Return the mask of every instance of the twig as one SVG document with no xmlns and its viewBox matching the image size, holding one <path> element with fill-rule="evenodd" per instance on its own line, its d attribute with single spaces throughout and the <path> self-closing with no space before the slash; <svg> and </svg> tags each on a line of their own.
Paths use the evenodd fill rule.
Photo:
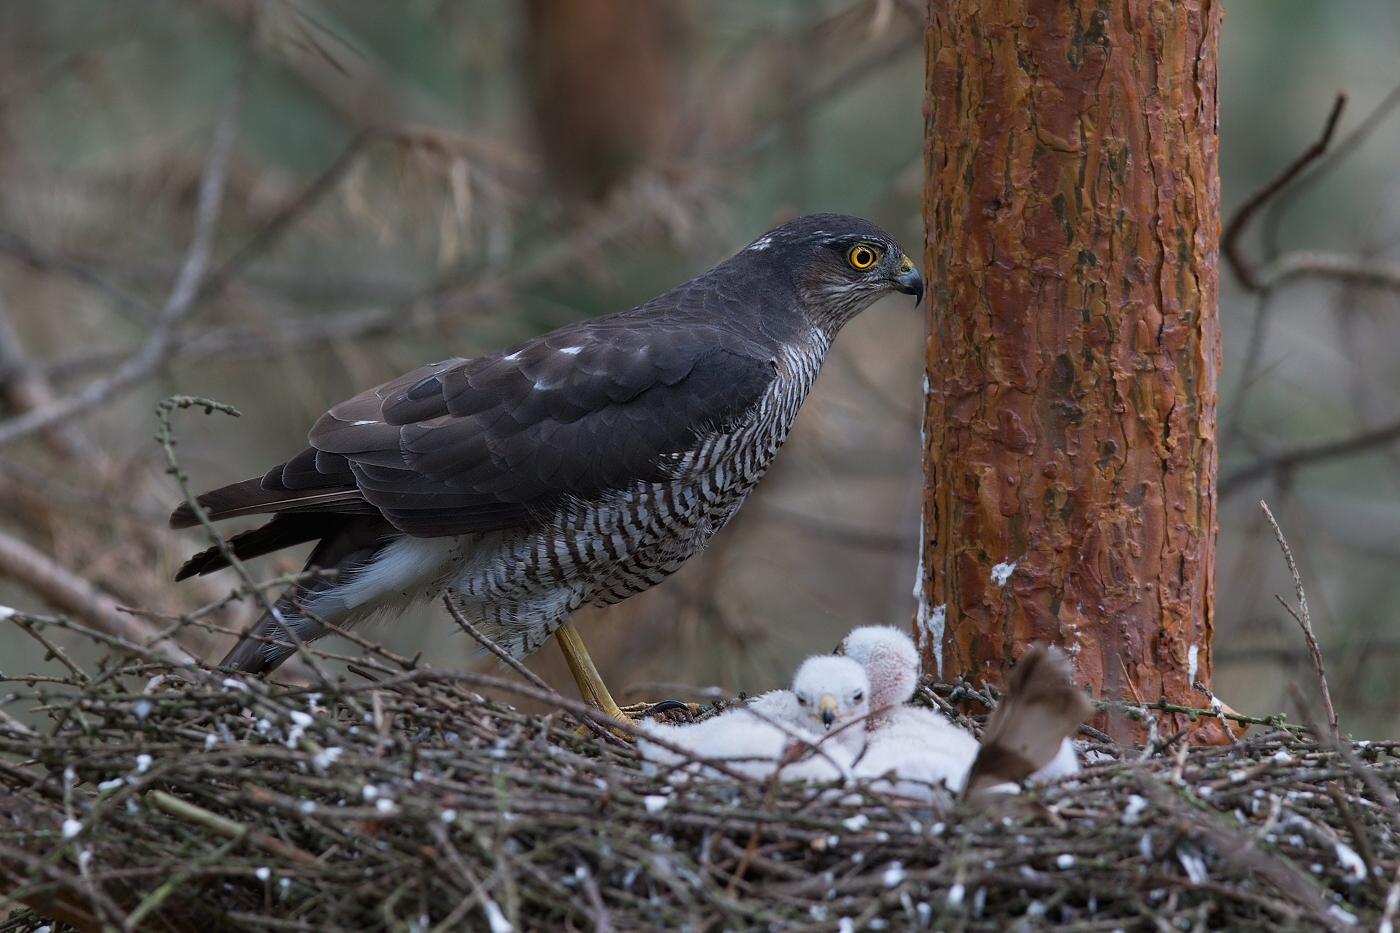
<svg viewBox="0 0 1400 933">
<path fill-rule="evenodd" d="M 112 283 L 86 267 L 57 254 L 47 252 L 35 244 L 8 230 L 0 229 L 0 251 L 34 268 L 59 272 L 107 296 L 127 319 L 142 325 L 149 326 L 157 319 L 157 312 L 144 301 Z M 54 376 L 49 366 L 49 376 Z"/>
<path fill-rule="evenodd" d="M 541 678 L 502 648 L 468 621 L 451 599 L 451 594 L 444 594 L 443 602 L 454 621 L 473 639 L 513 670 L 539 689 L 554 692 L 552 687 Z"/>
<path fill-rule="evenodd" d="M 594 933 L 613 933 L 613 928 L 596 882 L 591 872 L 586 865 L 580 864 L 583 886 L 593 914 L 594 926 Z"/>
<path fill-rule="evenodd" d="M 552 696 L 555 702 L 562 701 L 564 697 L 537 675 L 526 667 L 468 621 L 452 601 L 451 593 L 443 595 L 443 602 L 455 622 L 471 637 L 537 688 Z M 611 718 L 589 706 L 584 707 L 600 714 L 597 718 L 590 713 L 584 720 L 593 731 L 601 735 L 607 736 L 607 723 L 612 722 Z"/>
<path fill-rule="evenodd" d="M 168 472 L 175 478 L 185 499 L 200 525 L 204 528 L 225 562 L 233 569 L 264 612 L 276 621 L 299 657 L 306 661 L 320 681 L 330 688 L 334 681 L 312 653 L 307 651 L 301 639 L 292 626 L 285 624 L 275 604 L 253 578 L 228 542 L 218 530 L 193 492 L 187 475 L 179 465 L 174 449 L 176 443 L 171 425 L 171 417 L 175 409 L 203 408 L 207 415 L 217 411 L 235 417 L 241 416 L 236 408 L 210 399 L 185 396 L 173 396 L 162 401 L 157 408 L 158 428 L 156 438 L 161 445 L 166 457 Z"/>
<path fill-rule="evenodd" d="M 1379 873 L 1379 868 L 1367 837 L 1354 811 L 1347 800 L 1345 788 L 1336 782 L 1330 782 L 1327 786 L 1327 793 L 1336 806 L 1352 838 L 1356 850 L 1365 865 L 1369 882 L 1373 885 L 1383 888 L 1384 884 Z"/>
<path fill-rule="evenodd" d="M 1302 446 L 1270 455 L 1227 473 L 1218 484 L 1219 495 L 1224 498 L 1251 482 L 1271 474 L 1284 473 L 1300 467 L 1362 453 L 1400 441 L 1400 420 L 1367 430 L 1347 438 Z"/>
<path fill-rule="evenodd" d="M 24 413 L 50 404 L 56 396 L 43 370 L 32 365 L 26 356 L 11 322 L 4 296 L 0 293 L 0 390 L 9 409 L 14 413 Z M 83 454 L 93 455 L 100 462 L 102 457 L 73 425 L 57 425 L 44 432 L 44 439 L 52 451 L 60 457 L 71 459 Z"/>
<path fill-rule="evenodd" d="M 1312 628 L 1303 585 L 1296 563 L 1279 525 L 1265 502 L 1261 500 L 1260 505 L 1283 553 L 1295 586 L 1295 593 L 1299 608 L 1296 612 L 1278 597 L 1280 603 L 1301 626 L 1317 676 L 1330 731 L 1334 739 L 1340 738 L 1339 721 L 1331 700 L 1322 656 Z"/>
<path fill-rule="evenodd" d="M 1400 865 L 1397 865 L 1395 877 L 1388 890 L 1385 901 L 1383 914 L 1377 928 L 1378 933 L 1394 933 L 1394 920 L 1397 912 L 1400 908 Z"/>
<path fill-rule="evenodd" d="M 252 259 L 267 249 L 296 219 L 316 204 L 329 191 L 363 148 L 376 137 L 379 131 L 373 128 L 360 130 L 346 145 L 329 166 L 298 195 L 278 211 L 268 223 L 213 272 L 208 277 L 201 290 L 201 295 L 206 296 L 216 293 Z"/>
<path fill-rule="evenodd" d="M 1263 291 L 1267 286 L 1257 268 L 1244 256 L 1240 242 L 1242 235 L 1256 212 L 1303 171 L 1309 165 L 1325 153 L 1347 100 L 1346 93 L 1339 93 L 1320 137 L 1273 177 L 1261 186 L 1244 201 L 1224 228 L 1221 239 L 1221 249 L 1241 283 L 1250 291 Z"/>
<path fill-rule="evenodd" d="M 1193 719 L 1197 717 L 1222 718 L 1245 725 L 1258 725 L 1295 732 L 1307 731 L 1304 726 L 1287 724 L 1286 719 L 1282 714 L 1266 717 L 1256 717 L 1234 712 L 1194 707 L 1172 703 L 1160 698 L 1158 701 L 1140 704 L 1114 700 L 1097 699 L 1092 701 L 1098 711 L 1126 712 L 1140 715 L 1152 711 L 1157 711 L 1184 714 Z"/>
<path fill-rule="evenodd" d="M 316 864 L 315 856 L 266 833 L 249 827 L 159 790 L 150 790 L 145 797 L 155 808 L 172 816 L 194 823 L 228 838 L 246 838 L 249 843 L 271 854 L 302 864 Z"/>
<path fill-rule="evenodd" d="M 181 269 L 162 309 L 140 350 L 126 360 L 110 375 L 94 380 L 81 390 L 24 414 L 0 423 L 0 447 L 61 422 L 107 401 L 123 390 L 150 377 L 171 352 L 174 327 L 192 310 L 209 264 L 240 114 L 252 66 L 251 41 L 250 37 L 216 127 L 213 140 L 201 179 L 195 213 L 194 232 Z"/>
<path fill-rule="evenodd" d="M 1328 175 L 1340 163 L 1360 148 L 1400 103 L 1400 85 L 1397 85 L 1348 133 L 1336 142 L 1324 158 L 1317 161 L 1309 172 L 1295 183 L 1279 193 L 1270 203 L 1264 219 L 1262 232 L 1266 257 L 1272 260 L 1279 255 L 1277 236 L 1283 215 L 1300 197 Z"/>
<path fill-rule="evenodd" d="M 79 617 L 94 628 L 138 644 L 150 642 L 153 649 L 177 664 L 186 665 L 193 663 L 193 656 L 179 644 L 159 637 L 161 631 L 145 620 L 123 611 L 115 599 L 84 578 L 71 572 L 26 542 L 0 531 L 0 576 L 9 577 L 27 588 L 60 611 Z M 10 614 L 14 610 L 0 609 L 0 613 Z"/>
</svg>

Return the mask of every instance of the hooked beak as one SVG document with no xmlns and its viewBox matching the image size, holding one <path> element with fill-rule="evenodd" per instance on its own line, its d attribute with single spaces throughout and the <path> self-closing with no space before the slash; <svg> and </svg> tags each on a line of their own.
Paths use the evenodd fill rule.
<svg viewBox="0 0 1400 933">
<path fill-rule="evenodd" d="M 904 255 L 898 268 L 895 280 L 897 290 L 906 294 L 914 295 L 916 299 L 916 307 L 920 304 L 924 295 L 924 283 L 917 269 L 908 256 Z"/>
<path fill-rule="evenodd" d="M 838 705 L 834 696 L 829 693 L 825 693 L 818 700 L 817 707 L 820 712 L 822 721 L 826 729 L 830 729 L 836 717 L 838 709 Z"/>
</svg>

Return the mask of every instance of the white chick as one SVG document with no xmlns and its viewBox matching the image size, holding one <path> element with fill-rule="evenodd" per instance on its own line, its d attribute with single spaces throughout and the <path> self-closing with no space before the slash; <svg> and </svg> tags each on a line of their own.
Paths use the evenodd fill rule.
<svg viewBox="0 0 1400 933">
<path fill-rule="evenodd" d="M 957 792 L 980 747 L 974 737 L 936 712 L 905 705 L 918 685 L 919 654 L 909 635 L 884 625 L 855 628 L 842 643 L 845 656 L 863 665 L 871 685 L 872 718 L 865 754 L 854 767 L 855 776 L 874 779 L 873 789 L 928 802 L 951 804 L 951 795 L 941 787 Z M 894 773 L 893 782 L 884 776 Z"/>
<path fill-rule="evenodd" d="M 790 696 L 792 710 L 769 716 L 767 709 L 740 708 L 692 725 L 666 726 L 651 722 L 641 723 L 642 730 L 698 757 L 722 761 L 728 768 L 754 779 L 766 777 L 784 760 L 793 761 L 782 770 L 785 779 L 816 781 L 843 778 L 864 745 L 864 721 L 868 711 L 869 682 L 862 668 L 852 660 L 830 656 L 811 657 L 798 669 Z M 643 737 L 638 744 L 644 759 L 663 765 L 682 765 L 686 758 Z M 686 769 L 710 777 L 722 776 L 716 769 L 698 770 L 693 764 Z"/>
<path fill-rule="evenodd" d="M 827 781 L 850 776 L 850 768 L 864 750 L 866 742 L 866 720 L 869 713 L 870 684 L 863 667 L 852 659 L 830 655 L 818 655 L 807 659 L 795 673 L 792 692 L 802 730 L 820 736 L 814 751 L 799 746 L 787 748 L 786 757 L 803 756 L 783 769 L 783 778 L 813 781 Z"/>
<path fill-rule="evenodd" d="M 919 677 L 919 653 L 911 638 L 900 630 L 884 626 L 867 626 L 854 629 L 843 642 L 844 655 L 863 664 L 871 684 L 872 720 L 866 754 L 854 769 L 858 777 L 877 777 L 893 771 L 900 780 L 893 785 L 878 785 L 881 789 L 920 799 L 932 799 L 926 789 L 944 783 L 950 791 L 960 791 L 981 746 L 970 733 L 936 712 L 904 705 L 913 696 Z M 1076 772 L 1079 767 L 1072 741 L 1065 737 L 1054 760 L 1030 776 L 1030 780 L 1049 780 Z M 947 795 L 933 795 L 941 800 Z"/>
</svg>

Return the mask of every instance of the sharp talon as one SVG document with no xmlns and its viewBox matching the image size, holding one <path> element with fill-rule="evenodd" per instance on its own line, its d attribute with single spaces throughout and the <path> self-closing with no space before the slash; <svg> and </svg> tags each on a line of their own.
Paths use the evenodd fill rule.
<svg viewBox="0 0 1400 933">
<path fill-rule="evenodd" d="M 689 705 L 677 700 L 664 700 L 650 706 L 646 711 L 645 715 L 649 716 L 672 711 L 679 710 L 684 712 L 688 721 L 693 721 L 693 716 Z"/>
</svg>

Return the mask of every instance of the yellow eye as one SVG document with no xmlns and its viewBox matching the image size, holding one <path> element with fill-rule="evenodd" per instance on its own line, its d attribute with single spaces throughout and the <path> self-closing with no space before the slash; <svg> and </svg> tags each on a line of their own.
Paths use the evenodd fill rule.
<svg viewBox="0 0 1400 933">
<path fill-rule="evenodd" d="M 872 246 L 860 244 L 852 247 L 848 252 L 847 258 L 850 265 L 857 270 L 866 270 L 873 266 L 879 260 L 879 254 Z"/>
</svg>

